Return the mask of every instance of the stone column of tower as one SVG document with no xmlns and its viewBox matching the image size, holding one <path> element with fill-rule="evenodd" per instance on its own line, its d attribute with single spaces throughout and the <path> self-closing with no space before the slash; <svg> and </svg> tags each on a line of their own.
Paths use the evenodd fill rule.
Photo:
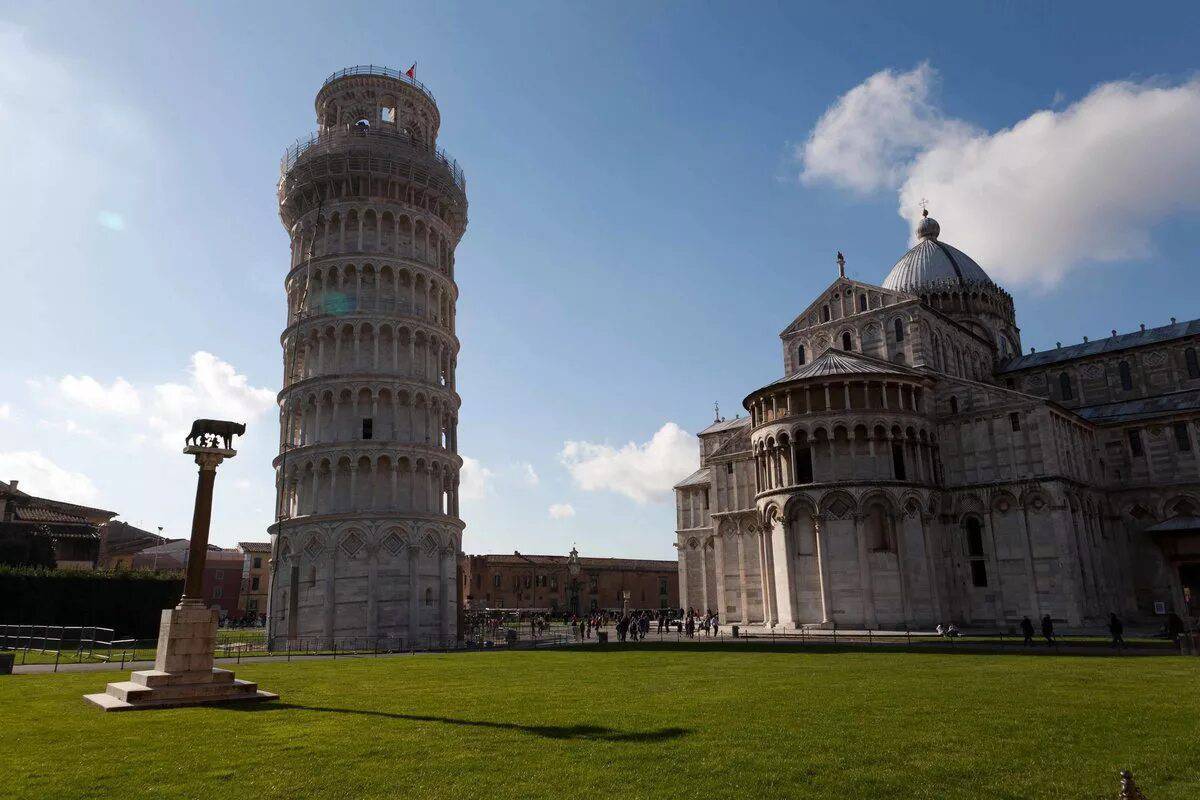
<svg viewBox="0 0 1200 800">
<path fill-rule="evenodd" d="M 291 239 L 291 262 L 285 282 L 288 316 L 282 336 L 284 376 L 279 398 L 281 447 L 276 460 L 277 522 L 270 528 L 273 546 L 269 633 L 278 648 L 286 637 L 322 641 L 375 638 L 407 642 L 454 637 L 457 617 L 457 569 L 445 566 L 458 558 L 463 524 L 458 515 L 459 458 L 456 433 L 460 401 L 454 385 L 459 343 L 455 334 L 456 287 L 454 251 L 468 224 L 464 176 L 456 163 L 436 147 L 440 116 L 433 95 L 423 84 L 393 69 L 353 66 L 329 77 L 316 95 L 317 133 L 290 148 L 283 159 L 278 194 L 281 220 Z"/>
</svg>

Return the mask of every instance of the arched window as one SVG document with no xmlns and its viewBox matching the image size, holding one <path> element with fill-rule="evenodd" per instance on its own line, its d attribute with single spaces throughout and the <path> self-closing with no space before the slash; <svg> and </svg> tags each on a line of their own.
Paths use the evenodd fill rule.
<svg viewBox="0 0 1200 800">
<path fill-rule="evenodd" d="M 798 366 L 806 364 L 806 353 L 805 346 L 802 344 L 798 345 L 796 353 L 797 357 L 797 364 Z"/>
<path fill-rule="evenodd" d="M 988 587 L 985 548 L 984 547 L 982 522 L 977 517 L 968 517 L 964 522 L 966 537 L 967 556 L 970 561 L 973 587 Z"/>
<path fill-rule="evenodd" d="M 1065 372 L 1061 372 L 1059 378 L 1059 382 L 1061 399 L 1065 400 L 1069 400 L 1073 399 L 1073 387 L 1069 375 Z"/>
<path fill-rule="evenodd" d="M 952 414 L 957 414 L 959 411 L 959 406 L 958 401 L 956 396 L 951 396 L 949 400 L 950 409 Z"/>
<path fill-rule="evenodd" d="M 1200 359 L 1195 348 L 1188 348 L 1185 352 L 1185 358 L 1188 377 L 1191 379 L 1200 378 Z"/>
<path fill-rule="evenodd" d="M 891 517 L 886 508 L 880 504 L 876 503 L 869 508 L 867 515 L 867 533 L 870 549 L 879 552 L 896 552 L 895 539 Z"/>
<path fill-rule="evenodd" d="M 830 321 L 831 315 L 829 305 L 822 306 L 822 321 L 826 322 Z"/>
<path fill-rule="evenodd" d="M 1119 373 L 1122 390 L 1127 391 L 1132 390 L 1133 386 L 1131 372 L 1129 365 L 1127 361 L 1121 361 L 1119 364 Z"/>
<path fill-rule="evenodd" d="M 894 322 L 894 327 L 895 339 L 898 343 L 904 341 L 904 332 L 902 320 L 898 318 Z"/>
<path fill-rule="evenodd" d="M 425 606 L 433 606 L 433 596 L 431 588 L 427 588 L 425 592 Z"/>
<path fill-rule="evenodd" d="M 850 332 L 842 332 L 842 348 L 844 351 L 848 351 L 852 350 L 852 338 Z"/>
<path fill-rule="evenodd" d="M 858 308 L 860 312 L 864 312 L 868 310 L 868 299 L 866 294 L 860 294 L 858 297 Z"/>
</svg>

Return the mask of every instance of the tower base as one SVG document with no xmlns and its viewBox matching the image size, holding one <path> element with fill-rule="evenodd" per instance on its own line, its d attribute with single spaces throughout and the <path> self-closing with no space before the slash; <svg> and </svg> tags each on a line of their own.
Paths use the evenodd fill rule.
<svg viewBox="0 0 1200 800">
<path fill-rule="evenodd" d="M 132 671 L 131 680 L 109 683 L 106 692 L 84 695 L 85 700 L 107 711 L 170 707 L 217 703 L 277 700 L 278 695 L 258 689 L 257 684 L 235 678 L 232 671 L 213 668 L 213 654 L 218 623 L 218 612 L 204 607 L 202 603 L 185 599 L 177 608 L 163 611 L 154 670 Z"/>
</svg>

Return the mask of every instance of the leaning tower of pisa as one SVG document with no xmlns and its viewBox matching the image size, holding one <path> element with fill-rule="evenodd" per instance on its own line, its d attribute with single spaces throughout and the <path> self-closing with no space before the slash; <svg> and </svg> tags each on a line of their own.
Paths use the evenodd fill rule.
<svg viewBox="0 0 1200 800">
<path fill-rule="evenodd" d="M 407 643 L 455 636 L 458 604 L 457 562 L 463 525 L 458 512 L 459 458 L 456 434 L 460 400 L 454 385 L 459 344 L 455 334 L 455 248 L 467 225 L 465 179 L 457 164 L 436 146 L 441 114 L 430 89 L 408 75 L 388 68 L 359 66 L 331 74 L 316 95 L 317 132 L 288 149 L 282 162 L 278 194 L 280 216 L 292 244 L 286 280 L 287 323 L 281 337 L 284 370 L 280 402 L 280 449 L 276 458 L 277 518 L 271 529 L 273 548 L 268 634 L 277 648 L 285 639 L 330 642 L 355 639 Z"/>
</svg>

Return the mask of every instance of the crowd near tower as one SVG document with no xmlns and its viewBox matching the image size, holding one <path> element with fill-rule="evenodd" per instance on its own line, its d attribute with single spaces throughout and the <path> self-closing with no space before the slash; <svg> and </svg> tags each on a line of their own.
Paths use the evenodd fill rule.
<svg viewBox="0 0 1200 800">
<path fill-rule="evenodd" d="M 277 520 L 271 528 L 273 550 L 269 634 L 277 647 L 285 640 L 393 639 L 423 642 L 455 636 L 458 604 L 457 557 L 460 550 L 458 423 L 455 250 L 468 222 L 464 176 L 456 163 L 436 147 L 441 115 L 432 93 L 411 74 L 374 66 L 358 66 L 330 75 L 315 97 L 318 132 L 288 149 L 282 162 L 278 196 L 281 219 L 291 241 L 291 260 L 286 279 L 287 323 L 282 335 L 284 378 L 280 394 L 280 451 L 274 462 L 277 475 Z"/>
</svg>

